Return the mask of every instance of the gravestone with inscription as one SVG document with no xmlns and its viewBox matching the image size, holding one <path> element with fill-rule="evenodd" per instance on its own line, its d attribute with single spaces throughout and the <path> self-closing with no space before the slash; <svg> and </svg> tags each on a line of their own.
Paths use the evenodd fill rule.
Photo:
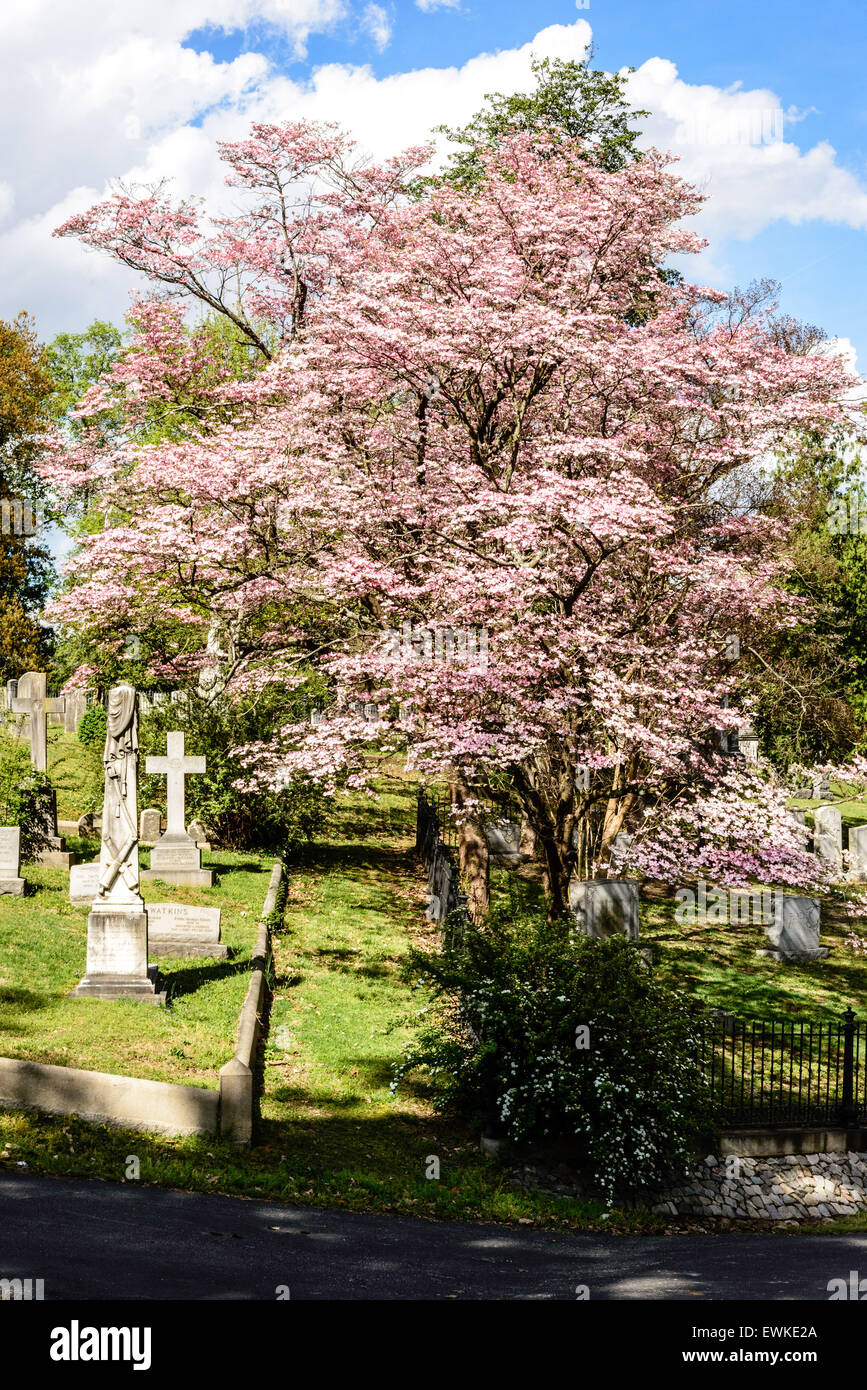
<svg viewBox="0 0 867 1390">
<path fill-rule="evenodd" d="M 604 939 L 614 936 L 623 936 L 636 941 L 639 936 L 639 904 L 637 883 L 631 880 L 585 880 L 569 882 L 569 906 L 581 932 L 593 938 Z"/>
<path fill-rule="evenodd" d="M 765 925 L 765 934 L 770 943 L 770 947 L 756 952 L 759 956 L 769 957 L 778 961 L 806 961 L 823 959 L 829 954 L 829 948 L 820 946 L 820 901 L 814 898 L 776 894 L 771 923 Z"/>
<path fill-rule="evenodd" d="M 519 854 L 521 838 L 521 822 L 503 819 L 498 821 L 489 823 L 485 827 L 485 836 L 490 854 L 496 856 L 514 856 Z"/>
<path fill-rule="evenodd" d="M 135 688 L 124 683 L 110 690 L 107 709 L 107 729 L 104 753 L 105 787 L 98 883 L 88 920 L 86 975 L 72 993 L 72 997 L 93 997 L 106 1000 L 126 998 L 163 1005 L 166 995 L 157 993 L 153 973 L 148 970 L 147 918 L 139 886 L 137 781 L 138 775 L 138 718 Z"/>
<path fill-rule="evenodd" d="M 212 958 L 226 959 L 229 948 L 220 942 L 221 928 L 221 911 L 217 908 L 205 908 L 182 903 L 149 903 L 145 906 L 148 917 L 148 949 L 151 956 Z"/>
<path fill-rule="evenodd" d="M 101 872 L 100 860 L 89 863 L 79 864 L 70 867 L 69 894 L 69 902 L 74 905 L 90 905 L 97 896 Z"/>
<path fill-rule="evenodd" d="M 20 896 L 24 894 L 25 882 L 20 876 L 20 827 L 0 827 L 0 894 Z"/>
<path fill-rule="evenodd" d="M 184 734 L 178 730 L 167 733 L 167 757 L 146 757 L 146 772 L 166 775 L 167 781 L 167 828 L 150 853 L 150 869 L 143 871 L 142 877 L 187 886 L 212 886 L 214 877 L 213 871 L 201 867 L 201 850 L 185 829 L 185 779 L 187 775 L 205 773 L 207 760 L 202 756 L 184 756 Z"/>
</svg>

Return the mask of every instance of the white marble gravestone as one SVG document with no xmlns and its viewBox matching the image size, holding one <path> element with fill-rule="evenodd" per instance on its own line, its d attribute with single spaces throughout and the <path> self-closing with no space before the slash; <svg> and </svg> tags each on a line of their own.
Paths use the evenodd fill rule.
<svg viewBox="0 0 867 1390">
<path fill-rule="evenodd" d="M 187 775 L 205 773 L 207 760 L 202 756 L 184 756 L 184 734 L 178 730 L 167 733 L 167 755 L 163 757 L 146 757 L 146 772 L 166 775 L 167 781 L 167 828 L 150 853 L 150 869 L 143 872 L 143 877 L 188 886 L 212 886 L 214 877 L 213 871 L 201 867 L 201 850 L 185 829 L 185 779 Z"/>
<path fill-rule="evenodd" d="M 623 936 L 636 941 L 639 936 L 639 904 L 637 884 L 631 880 L 599 880 L 572 881 L 569 885 L 569 904 L 579 928 L 584 934 L 597 939 L 604 939 L 614 936 Z"/>
<path fill-rule="evenodd" d="M 20 827 L 0 827 L 0 894 L 20 896 L 24 894 L 24 880 L 20 876 Z"/>
<path fill-rule="evenodd" d="M 218 958 L 225 959 L 229 949 L 220 942 L 221 930 L 221 910 L 217 908 L 206 908 L 180 903 L 149 903 L 145 906 L 148 917 L 148 948 L 151 956 Z"/>
<path fill-rule="evenodd" d="M 815 851 L 820 858 L 838 867 L 842 867 L 842 820 L 840 810 L 835 806 L 820 806 L 814 812 L 815 838 Z"/>
<path fill-rule="evenodd" d="M 820 904 L 817 898 L 790 896 L 778 893 L 774 895 L 775 901 L 771 922 L 765 925 L 765 933 L 770 943 L 770 948 L 757 951 L 757 955 L 768 957 L 781 961 L 805 961 L 822 959 L 828 955 L 829 949 L 819 945 L 820 927 Z"/>
<path fill-rule="evenodd" d="M 91 905 L 98 892 L 101 869 L 100 860 L 93 862 L 75 865 L 70 868 L 69 892 L 69 902 L 74 905 Z"/>
<path fill-rule="evenodd" d="M 849 869 L 852 877 L 863 880 L 867 872 L 867 823 L 849 827 Z"/>
<path fill-rule="evenodd" d="M 88 920 L 87 957 L 86 974 L 71 996 L 107 999 L 132 998 L 151 1003 L 165 1003 L 165 994 L 158 994 L 148 968 L 147 918 L 139 886 L 137 784 L 138 762 L 138 718 L 135 688 L 124 683 L 110 690 L 107 712 L 107 732 L 103 760 L 105 771 L 105 792 L 98 883 Z"/>
</svg>

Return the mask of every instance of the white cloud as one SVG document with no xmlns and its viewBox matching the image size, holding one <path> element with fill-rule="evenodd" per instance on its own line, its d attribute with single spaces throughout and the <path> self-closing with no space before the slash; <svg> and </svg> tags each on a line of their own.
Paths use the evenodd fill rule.
<svg viewBox="0 0 867 1390">
<path fill-rule="evenodd" d="M 460 8 L 460 0 L 415 0 L 416 7 L 423 12 L 429 13 L 437 9 L 456 9 Z"/>
<path fill-rule="evenodd" d="M 802 113 L 784 110 L 778 95 L 767 89 L 741 90 L 739 84 L 726 89 L 683 82 L 672 62 L 657 57 L 644 63 L 629 79 L 629 98 L 634 107 L 647 109 L 652 113 L 643 123 L 642 145 L 668 149 L 680 157 L 677 172 L 710 196 L 695 222 L 696 229 L 716 244 L 728 237 L 746 240 L 780 219 L 797 225 L 807 220 L 822 220 L 855 228 L 867 228 L 867 187 L 854 175 L 839 165 L 833 147 L 824 140 L 805 152 L 785 138 L 786 128 L 801 120 Z"/>
<path fill-rule="evenodd" d="M 387 11 L 379 4 L 371 3 L 366 6 L 362 16 L 362 26 L 370 35 L 380 52 L 384 51 L 391 39 L 392 29 L 390 20 Z"/>
<path fill-rule="evenodd" d="M 127 0 L 81 0 L 60 7 L 53 0 L 0 7 L 0 39 L 4 52 L 4 85 L 0 95 L 0 134 L 4 149 L 3 182 L 0 186 L 0 253 L 4 266 L 0 316 L 31 308 L 44 334 L 81 327 L 97 314 L 118 319 L 126 309 L 126 288 L 141 281 L 71 241 L 52 240 L 51 230 L 73 211 L 103 196 L 111 178 L 151 182 L 168 175 L 181 195 L 198 194 L 225 207 L 224 171 L 214 152 L 217 139 L 240 139 L 252 120 L 311 119 L 335 120 L 353 131 L 363 149 L 378 158 L 427 139 L 435 124 L 461 125 L 478 109 L 486 92 L 528 90 L 531 55 L 581 59 L 593 36 L 585 19 L 547 27 L 521 47 L 477 55 L 460 66 L 428 67 L 378 78 L 369 66 L 329 63 L 296 80 L 275 69 L 265 52 L 247 51 L 226 62 L 183 46 L 192 29 L 231 29 L 256 23 L 277 28 L 300 53 L 310 35 L 360 23 L 380 47 L 389 41 L 390 9 L 373 1 L 351 13 L 348 0 Z M 628 79 L 631 104 L 649 109 L 645 141 L 679 154 L 678 172 L 712 195 L 694 224 L 714 245 L 700 258 L 689 258 L 688 274 L 724 285 L 725 238 L 750 238 L 780 217 L 794 223 L 815 219 L 867 227 L 867 188 L 838 162 L 833 147 L 823 141 L 803 153 L 784 136 L 801 114 L 784 110 L 776 92 L 686 84 L 671 61 L 653 57 Z M 420 9 L 456 8 L 455 0 L 415 0 Z"/>
</svg>

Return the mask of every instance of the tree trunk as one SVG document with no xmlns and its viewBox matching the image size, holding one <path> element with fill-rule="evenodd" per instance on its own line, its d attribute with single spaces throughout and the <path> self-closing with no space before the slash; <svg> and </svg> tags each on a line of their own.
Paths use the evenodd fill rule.
<svg viewBox="0 0 867 1390">
<path fill-rule="evenodd" d="M 468 912 L 473 922 L 480 924 L 486 919 L 490 906 L 490 877 L 488 844 L 484 831 L 477 821 L 469 819 L 461 821 L 459 828 L 459 863 L 461 880 L 467 897 Z M 462 807 L 470 796 L 469 790 L 463 782 L 458 782 L 452 789 L 453 800 L 457 806 Z"/>
</svg>

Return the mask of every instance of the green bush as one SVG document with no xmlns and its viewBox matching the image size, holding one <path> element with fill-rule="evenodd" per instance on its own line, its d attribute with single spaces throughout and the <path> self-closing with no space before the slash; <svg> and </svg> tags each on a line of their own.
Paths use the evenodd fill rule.
<svg viewBox="0 0 867 1390">
<path fill-rule="evenodd" d="M 95 704 L 87 709 L 78 724 L 77 733 L 78 740 L 86 747 L 98 746 L 102 750 L 105 744 L 107 728 L 107 717 L 105 709 L 101 704 Z"/>
<path fill-rule="evenodd" d="M 511 919 L 500 910 L 483 929 L 467 923 L 461 933 L 450 933 L 441 952 L 415 952 L 409 961 L 414 981 L 434 991 L 421 1033 L 396 1072 L 393 1088 L 415 1067 L 427 1068 L 434 1082 L 437 1108 L 455 1111 L 474 1124 L 495 1124 L 508 1140 L 518 1142 L 577 1138 L 585 1166 L 610 1204 L 617 1190 L 651 1188 L 687 1166 L 695 1142 L 707 1126 L 705 1085 L 695 1059 L 701 1042 L 701 1011 L 695 1003 L 657 982 L 635 945 L 622 938 L 596 941 L 564 928 L 552 929 L 536 914 Z M 581 1027 L 589 1030 L 588 1047 L 582 1047 Z"/>
<path fill-rule="evenodd" d="M 22 862 L 34 859 L 40 850 L 47 847 L 49 835 L 53 829 L 50 814 L 51 786 L 46 775 L 32 771 L 28 747 L 3 733 L 0 737 L 0 825 L 21 827 L 20 854 Z"/>
</svg>

